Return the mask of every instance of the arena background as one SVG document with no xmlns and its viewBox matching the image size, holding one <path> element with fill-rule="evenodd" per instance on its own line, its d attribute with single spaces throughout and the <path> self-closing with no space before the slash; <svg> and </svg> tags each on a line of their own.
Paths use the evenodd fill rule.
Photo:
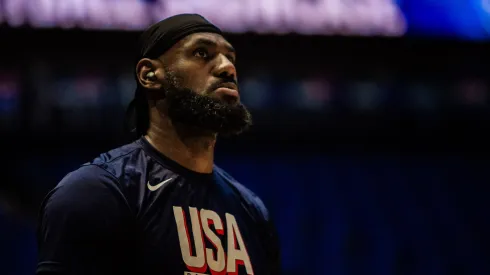
<svg viewBox="0 0 490 275">
<path fill-rule="evenodd" d="M 101 0 L 76 1 L 1 0 L 0 6 L 0 109 L 2 166 L 0 188 L 0 275 L 33 275 L 36 263 L 36 220 L 40 202 L 65 174 L 104 151 L 128 142 L 123 130 L 124 111 L 135 90 L 132 69 L 134 43 L 141 27 L 176 12 L 199 12 L 219 22 L 238 51 L 238 67 L 243 100 L 255 115 L 255 125 L 252 131 L 241 137 L 219 141 L 216 162 L 260 196 L 270 209 L 279 230 L 282 249 L 284 274 L 452 274 L 490 274 L 489 164 L 490 72 L 490 2 L 485 0 L 449 1 L 414 0 L 410 1 L 371 0 L 355 1 L 288 1 L 287 13 L 274 0 L 222 1 L 149 1 L 126 0 L 119 3 Z M 124 9 L 131 8 L 145 16 L 140 18 Z"/>
</svg>

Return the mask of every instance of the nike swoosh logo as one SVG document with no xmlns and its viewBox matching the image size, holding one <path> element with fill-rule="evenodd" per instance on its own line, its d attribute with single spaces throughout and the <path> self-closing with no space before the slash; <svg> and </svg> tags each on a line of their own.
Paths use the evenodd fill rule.
<svg viewBox="0 0 490 275">
<path fill-rule="evenodd" d="M 158 184 L 153 186 L 153 184 L 152 186 L 148 180 L 147 186 L 150 191 L 155 191 L 159 189 L 161 187 L 166 183 L 173 179 L 174 178 L 170 178 L 166 180 L 165 180 Z"/>
</svg>

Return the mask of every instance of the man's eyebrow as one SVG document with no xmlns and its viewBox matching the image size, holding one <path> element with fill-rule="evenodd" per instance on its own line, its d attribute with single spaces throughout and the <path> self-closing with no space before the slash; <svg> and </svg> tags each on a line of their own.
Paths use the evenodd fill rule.
<svg viewBox="0 0 490 275">
<path fill-rule="evenodd" d="M 198 45 L 204 45 L 213 47 L 217 47 L 218 45 L 215 41 L 205 38 L 199 38 L 193 42 L 193 44 Z M 227 44 L 225 44 L 226 49 L 230 52 L 235 53 L 236 53 L 236 51 L 231 45 Z"/>
</svg>

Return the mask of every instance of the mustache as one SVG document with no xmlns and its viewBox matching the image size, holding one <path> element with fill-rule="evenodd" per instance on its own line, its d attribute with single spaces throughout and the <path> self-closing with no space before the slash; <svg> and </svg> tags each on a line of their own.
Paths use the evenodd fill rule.
<svg viewBox="0 0 490 275">
<path fill-rule="evenodd" d="M 232 78 L 222 78 L 209 86 L 208 91 L 207 89 L 206 94 L 209 94 L 215 90 L 221 87 L 225 84 L 229 84 L 230 83 L 236 85 L 238 90 L 239 89 L 238 84 L 236 80 Z"/>
</svg>

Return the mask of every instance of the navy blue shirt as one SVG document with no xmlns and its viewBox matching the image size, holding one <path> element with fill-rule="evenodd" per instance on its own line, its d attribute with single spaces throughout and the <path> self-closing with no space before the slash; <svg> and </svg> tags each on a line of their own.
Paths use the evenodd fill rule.
<svg viewBox="0 0 490 275">
<path fill-rule="evenodd" d="M 166 275 L 225 274 L 279 274 L 280 267 L 278 241 L 266 207 L 258 197 L 221 169 L 215 166 L 211 174 L 192 172 L 161 154 L 142 138 L 132 143 L 103 154 L 91 162 L 68 174 L 47 196 L 42 205 L 38 229 L 39 259 L 37 274 L 150 274 Z"/>
</svg>

